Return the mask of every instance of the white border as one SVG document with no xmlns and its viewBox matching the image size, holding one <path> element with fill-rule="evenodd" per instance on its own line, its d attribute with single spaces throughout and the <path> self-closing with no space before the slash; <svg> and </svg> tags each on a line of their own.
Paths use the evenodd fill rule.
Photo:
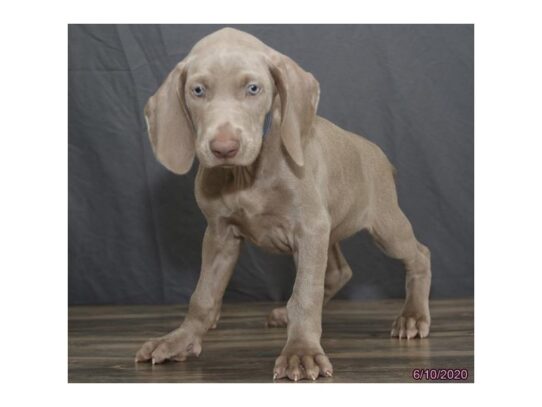
<svg viewBox="0 0 542 407">
<path fill-rule="evenodd" d="M 269 1 L 260 3 L 229 0 L 218 2 L 154 1 L 100 1 L 16 3 L 2 17 L 2 100 L 3 128 L 0 167 L 2 191 L 1 217 L 2 331 L 4 397 L 25 404 L 49 401 L 62 405 L 157 405 L 168 402 L 194 406 L 214 404 L 279 405 L 286 404 L 343 405 L 450 405 L 499 402 L 518 405 L 536 397 L 537 384 L 535 372 L 539 327 L 540 266 L 536 260 L 541 240 L 540 153 L 540 103 L 541 87 L 540 26 L 534 2 L 414 1 Z M 476 385 L 461 385 L 250 385 L 67 385 L 66 307 L 67 297 L 67 23 L 107 23 L 475 23 L 476 63 Z"/>
</svg>

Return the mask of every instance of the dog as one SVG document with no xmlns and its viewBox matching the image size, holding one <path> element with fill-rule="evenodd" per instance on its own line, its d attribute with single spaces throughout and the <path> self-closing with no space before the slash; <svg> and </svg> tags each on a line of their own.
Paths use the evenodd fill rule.
<svg viewBox="0 0 542 407">
<path fill-rule="evenodd" d="M 268 326 L 287 326 L 287 340 L 274 365 L 273 379 L 313 379 L 333 375 L 333 368 L 321 345 L 322 308 L 351 278 L 352 272 L 340 249 L 339 242 L 360 230 L 367 230 L 387 256 L 403 261 L 406 272 L 406 298 L 402 310 L 392 325 L 391 336 L 410 339 L 427 337 L 430 329 L 429 295 L 431 278 L 430 253 L 427 247 L 417 241 L 410 223 L 399 207 L 394 178 L 394 169 L 380 148 L 366 139 L 342 129 L 316 114 L 320 93 L 317 80 L 288 57 L 269 47 L 252 35 L 230 28 L 224 28 L 201 39 L 184 59 L 178 63 L 146 105 L 144 110 L 149 137 L 157 160 L 175 174 L 184 174 L 191 168 L 195 155 L 200 163 L 194 186 L 196 201 L 208 223 L 203 239 L 201 272 L 185 318 L 180 327 L 165 336 L 147 341 L 136 354 L 136 362 L 184 361 L 190 355 L 200 355 L 203 335 L 218 322 L 224 292 L 238 258 L 243 240 L 247 239 L 258 246 L 273 252 L 293 254 L 297 270 L 292 294 L 285 307 L 274 309 L 268 317 Z"/>
</svg>

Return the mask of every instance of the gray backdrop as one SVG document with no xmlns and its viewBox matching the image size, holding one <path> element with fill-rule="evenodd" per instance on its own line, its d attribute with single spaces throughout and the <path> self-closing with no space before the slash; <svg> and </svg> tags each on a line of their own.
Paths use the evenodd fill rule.
<svg viewBox="0 0 542 407">
<path fill-rule="evenodd" d="M 186 177 L 167 172 L 154 158 L 146 134 L 142 108 L 173 67 L 199 39 L 223 26 L 203 25 L 70 25 L 68 29 L 69 133 L 69 304 L 98 303 L 166 303 L 187 302 L 198 278 L 205 221 L 194 200 L 193 187 L 196 164 Z M 361 134 L 380 145 L 398 170 L 398 191 L 401 206 L 413 224 L 416 236 L 432 250 L 433 268 L 432 298 L 473 296 L 473 25 L 253 25 L 236 27 L 253 34 L 280 52 L 287 54 L 318 79 L 321 87 L 319 114 L 346 129 Z M 343 298 L 360 299 L 403 297 L 404 273 L 401 263 L 384 257 L 363 231 L 341 244 L 355 276 L 339 295 Z M 295 272 L 290 257 L 271 255 L 246 244 L 224 300 L 286 300 L 290 294 Z"/>
</svg>

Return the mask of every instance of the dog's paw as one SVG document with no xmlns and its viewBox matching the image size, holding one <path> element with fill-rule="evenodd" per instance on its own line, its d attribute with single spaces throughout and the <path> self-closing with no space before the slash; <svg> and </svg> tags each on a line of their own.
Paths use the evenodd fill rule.
<svg viewBox="0 0 542 407">
<path fill-rule="evenodd" d="M 430 324 L 430 318 L 428 313 L 412 313 L 404 312 L 400 315 L 399 315 L 393 323 L 390 335 L 393 337 L 410 339 L 418 337 L 423 338 L 429 336 Z"/>
<path fill-rule="evenodd" d="M 167 360 L 172 361 L 184 361 L 190 355 L 199 356 L 202 350 L 200 338 L 181 328 L 180 328 L 162 337 L 151 339 L 145 343 L 143 345 L 136 354 L 135 361 L 138 362 L 152 361 L 153 364 L 158 364 Z"/>
<path fill-rule="evenodd" d="M 293 349 L 284 348 L 280 356 L 276 360 L 273 375 L 274 380 L 285 378 L 295 381 L 304 379 L 315 380 L 320 376 L 329 377 L 333 375 L 333 367 L 331 363 L 320 346 L 315 347 L 297 347 Z"/>
<path fill-rule="evenodd" d="M 281 308 L 276 308 L 272 310 L 270 314 L 268 315 L 266 323 L 267 327 L 283 327 L 287 326 L 288 320 L 286 307 L 279 307 Z"/>
</svg>

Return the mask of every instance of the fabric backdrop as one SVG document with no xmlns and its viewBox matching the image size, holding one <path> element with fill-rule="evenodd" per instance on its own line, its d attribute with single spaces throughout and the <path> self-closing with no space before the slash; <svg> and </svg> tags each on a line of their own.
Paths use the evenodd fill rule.
<svg viewBox="0 0 542 407">
<path fill-rule="evenodd" d="M 198 278 L 205 221 L 196 204 L 193 192 L 196 163 L 187 176 L 171 174 L 155 160 L 147 137 L 142 108 L 177 62 L 183 58 L 198 39 L 222 27 L 217 25 L 72 25 L 68 26 L 69 135 L 69 272 L 69 304 L 126 303 L 187 303 Z M 418 239 L 432 249 L 432 298 L 473 296 L 473 25 L 252 25 L 235 27 L 247 31 L 293 59 L 320 81 L 321 95 L 318 114 L 345 128 L 378 143 L 398 170 L 397 182 L 400 205 L 411 221 Z M 353 299 L 404 297 L 404 271 L 401 263 L 384 256 L 363 231 L 341 244 L 355 275 L 337 297 Z M 290 257 L 268 254 L 246 243 L 224 300 L 286 300 L 291 292 L 295 271 Z"/>
</svg>

